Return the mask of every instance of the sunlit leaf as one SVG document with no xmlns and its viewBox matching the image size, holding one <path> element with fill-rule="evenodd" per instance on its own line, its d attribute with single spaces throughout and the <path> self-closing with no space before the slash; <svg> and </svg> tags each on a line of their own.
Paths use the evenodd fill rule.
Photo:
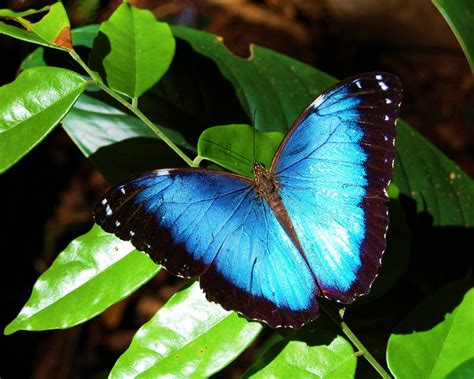
<svg viewBox="0 0 474 379">
<path fill-rule="evenodd" d="M 99 25 L 89 25 L 81 27 L 72 29 L 71 34 L 72 39 L 75 47 L 79 46 L 83 46 L 92 49 L 93 42 L 99 31 Z M 45 59 L 45 48 L 41 47 L 38 47 L 23 60 L 20 65 L 20 71 L 24 70 L 28 68 L 44 66 L 48 65 Z"/>
<path fill-rule="evenodd" d="M 111 145 L 118 142 L 133 138 L 143 137 L 157 139 L 157 135 L 139 119 L 123 112 L 99 100 L 83 95 L 82 95 L 68 114 L 63 121 L 63 127 L 86 157 L 90 156 L 101 148 Z M 185 141 L 183 137 L 176 131 L 162 127 L 159 128 L 177 145 L 193 151 L 194 147 Z"/>
<path fill-rule="evenodd" d="M 220 165 L 225 168 L 230 170 L 252 178 L 252 167 L 254 160 L 264 164 L 269 169 L 274 155 L 283 137 L 283 133 L 277 132 L 261 132 L 248 125 L 226 125 L 224 126 L 218 126 L 206 129 L 201 135 L 198 142 L 198 154 L 202 157 Z M 255 132 L 255 142 L 253 140 Z"/>
<path fill-rule="evenodd" d="M 158 378 L 207 377 L 223 368 L 233 360 L 252 342 L 262 329 L 261 323 L 250 322 L 234 313 L 226 311 L 219 305 L 207 301 L 197 282 L 188 287 L 178 292 L 162 307 L 152 319 L 140 328 L 127 351 L 119 358 L 111 373 L 110 378 Z"/>
<path fill-rule="evenodd" d="M 443 378 L 474 378 L 474 346 L 473 342 L 474 334 L 474 289 L 470 289 L 463 297 L 458 294 L 466 285 L 461 285 L 452 285 L 440 291 L 421 304 L 406 317 L 390 337 L 387 350 L 387 359 L 390 370 L 398 378 L 428 378 L 432 379 Z M 448 313 L 439 316 L 440 310 L 448 308 Z M 458 304 L 445 305 L 459 299 Z"/>
<path fill-rule="evenodd" d="M 144 92 L 153 86 L 166 72 L 174 55 L 175 41 L 170 29 L 166 23 L 158 22 L 150 11 L 136 8 L 125 2 L 117 8 L 108 21 L 101 24 L 99 36 L 95 39 L 93 51 L 93 61 L 98 65 L 102 64 L 105 72 L 107 84 L 113 89 L 132 98 L 141 96 Z"/>
<path fill-rule="evenodd" d="M 15 163 L 43 139 L 58 123 L 68 111 L 85 88 L 87 83 L 83 77 L 71 71 L 63 69 L 50 67 L 36 67 L 23 71 L 13 82 L 0 87 L 0 172 L 3 172 Z"/>
<path fill-rule="evenodd" d="M 62 122 L 64 128 L 69 135 L 86 157 L 90 158 L 93 163 L 103 174 L 110 183 L 116 183 L 136 173 L 159 168 L 173 167 L 181 163 L 177 155 L 140 120 L 96 99 L 82 95 Z M 189 151 L 195 151 L 195 148 L 191 145 L 176 131 L 162 127 L 159 128 L 177 145 Z"/>
<path fill-rule="evenodd" d="M 72 49 L 70 24 L 67 14 L 61 2 L 58 2 L 38 10 L 29 10 L 21 12 L 15 12 L 8 9 L 0 9 L 0 34 L 4 34 L 15 38 L 42 45 L 63 49 Z M 39 21 L 30 21 L 28 17 L 33 16 L 44 15 Z"/>
<path fill-rule="evenodd" d="M 119 240 L 114 236 L 104 232 L 99 226 L 94 226 L 90 232 L 72 241 L 68 247 L 60 254 L 49 268 L 42 274 L 33 287 L 32 295 L 16 318 L 5 328 L 5 334 L 10 334 L 20 330 L 41 330 L 71 327 L 87 320 L 102 312 L 111 305 L 126 297 L 153 277 L 160 269 L 146 255 L 135 250 L 130 243 Z"/>
<path fill-rule="evenodd" d="M 321 328 L 316 328 L 315 330 L 307 331 L 275 343 L 252 365 L 244 375 L 244 378 L 278 378 L 282 377 L 289 378 L 345 378 L 349 379 L 354 377 L 357 361 L 352 345 L 344 338 Z"/>
</svg>

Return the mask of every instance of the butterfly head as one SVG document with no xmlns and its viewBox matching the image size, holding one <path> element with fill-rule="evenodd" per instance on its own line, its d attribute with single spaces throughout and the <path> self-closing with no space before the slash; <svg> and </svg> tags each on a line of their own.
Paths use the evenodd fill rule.
<svg viewBox="0 0 474 379">
<path fill-rule="evenodd" d="M 268 172 L 266 169 L 264 164 L 256 161 L 254 161 L 252 169 L 252 172 L 256 178 L 259 177 L 263 176 L 266 174 L 268 174 Z"/>
</svg>

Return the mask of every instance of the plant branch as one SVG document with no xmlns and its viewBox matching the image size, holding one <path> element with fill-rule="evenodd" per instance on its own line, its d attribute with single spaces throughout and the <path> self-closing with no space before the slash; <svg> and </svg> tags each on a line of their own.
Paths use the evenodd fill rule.
<svg viewBox="0 0 474 379">
<path fill-rule="evenodd" d="M 130 103 L 117 93 L 107 86 L 97 74 L 89 68 L 79 55 L 73 50 L 67 50 L 71 56 L 86 72 L 93 80 L 97 86 L 103 90 L 113 98 L 119 102 L 133 113 L 143 122 L 164 142 L 175 152 L 191 167 L 196 167 L 196 164 L 176 145 L 146 116 L 138 109 L 136 98 Z"/>
<path fill-rule="evenodd" d="M 330 319 L 340 327 L 343 332 L 347 337 L 365 358 L 379 374 L 383 379 L 391 379 L 392 377 L 378 362 L 366 348 L 360 340 L 356 336 L 349 327 L 342 319 L 337 317 L 326 307 L 320 303 L 321 309 L 327 314 Z"/>
</svg>

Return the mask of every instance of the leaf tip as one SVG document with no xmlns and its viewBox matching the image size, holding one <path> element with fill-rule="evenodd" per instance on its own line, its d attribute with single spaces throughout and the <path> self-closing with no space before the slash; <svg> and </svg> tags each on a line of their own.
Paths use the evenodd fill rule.
<svg viewBox="0 0 474 379">
<path fill-rule="evenodd" d="M 5 328 L 4 331 L 4 335 L 10 335 L 14 333 L 19 330 L 17 323 L 17 319 L 15 319 L 9 323 Z"/>
</svg>

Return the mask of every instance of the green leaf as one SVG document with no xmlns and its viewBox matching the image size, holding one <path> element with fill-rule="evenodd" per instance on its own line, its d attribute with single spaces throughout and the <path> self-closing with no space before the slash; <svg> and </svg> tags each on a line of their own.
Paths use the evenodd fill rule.
<svg viewBox="0 0 474 379">
<path fill-rule="evenodd" d="M 401 193 L 411 197 L 415 200 L 419 211 L 427 210 L 433 218 L 433 225 L 438 226 L 458 225 L 468 227 L 474 226 L 474 181 L 467 176 L 461 169 L 405 122 L 399 121 L 396 147 L 397 151 L 393 180 Z"/>
<path fill-rule="evenodd" d="M 30 10 L 22 12 L 15 12 L 8 9 L 0 9 L 0 33 L 29 42 L 60 49 L 72 49 L 69 18 L 61 2 L 57 2 L 50 6 L 45 7 L 39 10 Z M 28 19 L 28 16 L 45 14 L 40 21 L 33 22 Z M 18 26 L 11 25 L 12 22 L 18 24 Z M 11 22 L 7 24 L 1 20 Z"/>
<path fill-rule="evenodd" d="M 95 38 L 99 32 L 99 25 L 89 25 L 82 27 L 72 29 L 71 34 L 74 46 L 83 46 L 91 49 Z M 42 47 L 38 47 L 31 53 L 21 62 L 19 70 L 22 71 L 34 67 L 39 67 L 49 65 L 45 59 L 45 49 Z"/>
<path fill-rule="evenodd" d="M 100 33 L 94 43 L 92 60 L 97 66 L 101 60 L 105 73 L 107 84 L 113 89 L 132 98 L 141 96 L 144 92 L 152 87 L 166 72 L 172 60 L 175 49 L 175 41 L 169 27 L 166 23 L 158 22 L 150 11 L 136 8 L 124 3 L 117 8 L 108 21 L 104 22 L 100 28 Z M 98 66 L 99 71 L 103 70 Z M 109 51 L 109 53 L 103 57 Z"/>
<path fill-rule="evenodd" d="M 455 1 L 451 0 L 432 0 L 435 5 L 443 16 L 453 31 L 461 46 L 471 67 L 471 71 L 474 71 L 474 35 L 473 31 L 474 21 L 474 3 L 470 0 L 459 0 Z"/>
<path fill-rule="evenodd" d="M 83 77 L 71 71 L 63 69 L 50 67 L 37 67 L 23 71 L 13 82 L 0 87 L 0 154 L 2 158 L 0 162 L 0 172 L 3 172 L 10 167 L 42 140 L 57 124 L 65 115 L 85 88 L 87 83 Z"/>
<path fill-rule="evenodd" d="M 390 337 L 387 350 L 387 359 L 390 370 L 398 378 L 428 378 L 433 379 L 440 378 L 474 378 L 474 346 L 473 342 L 474 318 L 474 289 L 470 289 L 452 311 L 440 317 L 438 314 L 447 301 L 453 304 L 453 299 L 459 300 L 459 291 L 465 289 L 465 282 L 460 285 L 452 285 L 443 289 L 427 300 L 422 303 L 406 317 Z M 441 321 L 432 325 L 427 322 L 439 317 Z"/>
<path fill-rule="evenodd" d="M 19 71 L 23 71 L 30 68 L 37 67 L 42 67 L 47 65 L 47 64 L 44 58 L 44 48 L 40 47 L 38 47 L 25 58 L 21 63 L 19 69 Z"/>
<path fill-rule="evenodd" d="M 197 282 L 188 287 L 178 292 L 162 307 L 152 319 L 140 328 L 127 351 L 119 358 L 110 375 L 111 378 L 155 378 L 208 377 L 223 368 L 233 360 L 254 340 L 263 327 L 258 322 L 250 322 L 234 313 L 226 311 L 218 305 L 207 301 Z"/>
<path fill-rule="evenodd" d="M 93 47 L 94 40 L 99 33 L 100 24 L 96 24 L 94 25 L 89 25 L 72 29 L 71 34 L 74 47 L 75 46 L 83 46 L 92 49 Z"/>
<path fill-rule="evenodd" d="M 265 352 L 248 370 L 244 375 L 244 378 L 322 378 L 353 378 L 356 370 L 357 360 L 352 345 L 342 337 L 319 327 L 309 332 L 298 333 L 298 339 L 293 336 L 282 341 L 278 341 Z"/>
<path fill-rule="evenodd" d="M 283 133 L 277 132 L 261 132 L 248 125 L 226 125 L 224 126 L 218 126 L 206 129 L 201 135 L 198 142 L 198 154 L 205 159 L 212 161 L 229 170 L 239 173 L 253 179 L 252 166 L 254 160 L 263 163 L 268 169 L 270 167 L 273 157 L 283 137 Z M 256 155 L 254 158 L 254 146 Z M 254 135 L 255 131 L 255 141 L 253 141 Z"/>
<path fill-rule="evenodd" d="M 111 106 L 99 100 L 89 97 L 85 95 L 81 95 L 76 103 L 64 119 L 62 123 L 64 128 L 69 135 L 86 157 L 88 157 L 102 148 L 127 139 L 142 137 L 152 138 L 154 139 L 159 138 L 142 121 Z M 160 126 L 160 129 L 177 145 L 195 152 L 194 147 L 185 141 L 185 140 L 178 132 Z"/>
<path fill-rule="evenodd" d="M 216 125 L 237 124 L 249 124 L 249 120 L 242 108 L 230 82 L 223 78 L 216 64 L 210 59 L 194 51 L 189 43 L 181 39 L 176 38 L 177 50 L 169 69 L 159 82 L 139 99 L 140 110 L 156 123 L 179 131 L 189 142 L 196 146 L 200 135 L 205 129 Z"/>
<path fill-rule="evenodd" d="M 224 76 L 232 83 L 244 108 L 250 116 L 257 110 L 256 123 L 258 129 L 268 131 L 286 131 L 300 113 L 324 90 L 338 81 L 312 67 L 270 50 L 255 46 L 249 59 L 240 58 L 229 52 L 217 37 L 208 33 L 174 26 L 173 31 L 176 36 L 189 42 L 195 50 L 215 61 Z M 394 184 L 401 194 L 415 198 L 419 212 L 426 211 L 432 215 L 434 225 L 451 225 L 474 226 L 474 182 L 456 165 L 404 122 L 399 122 L 397 128 L 397 159 L 395 163 Z M 246 141 L 251 145 L 251 140 Z"/>
<path fill-rule="evenodd" d="M 224 45 L 219 37 L 208 33 L 182 27 L 173 27 L 173 32 L 176 36 L 189 42 L 196 51 L 214 60 L 219 67 L 222 73 L 233 85 L 240 101 L 249 117 L 253 118 L 256 111 L 255 124 L 257 129 L 263 131 L 274 131 L 285 132 L 296 119 L 306 105 L 325 89 L 334 83 L 334 79 L 318 70 L 286 56 L 258 46 L 251 46 L 251 59 L 245 59 L 232 54 Z"/>
<path fill-rule="evenodd" d="M 133 175 L 156 169 L 165 168 L 174 168 L 183 165 L 183 161 L 166 145 L 158 139 L 150 138 L 133 138 L 118 142 L 100 149 L 90 157 L 91 161 L 104 176 L 111 185 L 117 184 Z"/>
<path fill-rule="evenodd" d="M 63 127 L 85 156 L 91 159 L 94 164 L 111 183 L 116 183 L 138 172 L 159 168 L 174 167 L 181 162 L 171 149 L 162 142 L 142 121 L 103 102 L 85 95 L 81 95 L 77 102 L 62 122 Z M 188 143 L 179 133 L 171 129 L 159 127 L 176 145 L 191 151 L 195 151 L 194 147 Z"/>
<path fill-rule="evenodd" d="M 83 322 L 97 315 L 113 304 L 126 297 L 153 277 L 160 269 L 146 255 L 135 250 L 131 244 L 120 240 L 111 234 L 106 233 L 95 225 L 88 233 L 74 240 L 70 244 L 56 259 L 47 271 L 42 274 L 33 287 L 32 295 L 16 318 L 5 328 L 5 334 L 11 334 L 19 330 L 44 330 L 70 327 Z"/>
</svg>

